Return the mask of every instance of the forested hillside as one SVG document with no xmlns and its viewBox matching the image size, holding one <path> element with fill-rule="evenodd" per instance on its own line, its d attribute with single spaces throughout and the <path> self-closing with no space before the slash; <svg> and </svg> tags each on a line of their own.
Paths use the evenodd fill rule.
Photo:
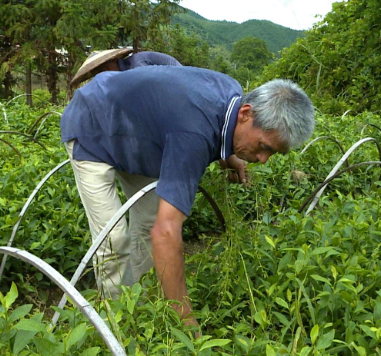
<svg viewBox="0 0 381 356">
<path fill-rule="evenodd" d="M 271 52 L 276 53 L 285 47 L 289 47 L 299 37 L 304 36 L 304 31 L 298 31 L 281 26 L 265 20 L 250 20 L 240 24 L 235 22 L 221 21 L 211 21 L 190 10 L 185 10 L 185 13 L 176 14 L 171 21 L 173 25 L 178 24 L 189 32 L 198 35 L 210 45 L 222 45 L 231 50 L 233 43 L 245 37 L 256 37 L 266 42 L 268 47 Z"/>
</svg>

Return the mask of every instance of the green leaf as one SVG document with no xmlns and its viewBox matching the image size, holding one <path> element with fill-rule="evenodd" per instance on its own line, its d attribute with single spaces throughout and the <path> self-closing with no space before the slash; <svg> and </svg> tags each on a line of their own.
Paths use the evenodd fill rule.
<svg viewBox="0 0 381 356">
<path fill-rule="evenodd" d="M 283 325 L 288 325 L 289 323 L 288 319 L 282 314 L 277 312 L 273 312 L 273 313 Z"/>
<path fill-rule="evenodd" d="M 266 356 L 276 356 L 277 354 L 274 350 L 271 345 L 267 344 L 266 345 Z"/>
<path fill-rule="evenodd" d="M 287 288 L 287 298 L 290 303 L 292 299 L 292 293 L 289 288 L 288 290 Z"/>
<path fill-rule="evenodd" d="M 277 273 L 281 273 L 279 272 L 289 264 L 291 264 L 292 260 L 292 256 L 290 252 L 287 252 L 284 257 L 281 258 L 278 264 L 278 265 Z"/>
<path fill-rule="evenodd" d="M 13 353 L 17 355 L 30 341 L 37 333 L 39 331 L 35 330 L 31 331 L 19 330 L 17 333 L 15 338 L 15 342 L 13 346 Z M 42 319 L 44 314 L 42 313 L 38 313 L 40 314 L 33 315 L 31 319 L 29 319 L 36 322 L 40 322 Z"/>
<path fill-rule="evenodd" d="M 33 250 L 37 248 L 41 245 L 41 242 L 33 242 L 30 247 L 31 250 Z"/>
<path fill-rule="evenodd" d="M 277 286 L 277 283 L 275 283 L 269 288 L 268 293 L 268 295 L 271 296 Z"/>
<path fill-rule="evenodd" d="M 264 320 L 263 321 L 262 313 L 260 312 L 256 312 L 254 315 L 254 319 L 263 329 L 266 325 L 266 324 Z"/>
<path fill-rule="evenodd" d="M 21 319 L 17 324 L 12 327 L 19 330 L 34 331 L 46 331 L 46 327 L 44 324 L 34 320 L 30 319 Z"/>
<path fill-rule="evenodd" d="M 331 285 L 330 281 L 329 280 L 325 278 L 320 276 L 321 275 L 311 275 L 312 278 L 318 281 L 320 281 L 328 284 Z"/>
<path fill-rule="evenodd" d="M 333 266 L 331 266 L 331 271 L 334 278 L 336 280 L 338 274 L 336 268 Z"/>
<path fill-rule="evenodd" d="M 142 287 L 140 283 L 137 283 L 133 285 L 132 290 L 132 294 L 135 301 L 137 301 L 141 293 L 142 289 Z"/>
<path fill-rule="evenodd" d="M 268 244 L 274 248 L 275 249 L 276 247 L 274 242 L 272 238 L 273 237 L 267 236 L 265 236 L 265 238 Z"/>
<path fill-rule="evenodd" d="M 353 342 L 352 341 L 351 346 L 353 346 L 354 347 L 360 356 L 365 356 L 367 355 L 366 352 L 365 348 L 360 346 L 358 346 Z"/>
<path fill-rule="evenodd" d="M 66 350 L 67 352 L 70 348 L 72 346 L 83 338 L 86 332 L 86 325 L 87 324 L 83 323 L 71 330 L 67 337 L 66 342 Z"/>
<path fill-rule="evenodd" d="M 312 344 L 314 345 L 316 341 L 319 334 L 319 326 L 317 323 L 312 329 L 310 333 L 310 336 Z"/>
<path fill-rule="evenodd" d="M 277 304 L 286 308 L 289 309 L 289 307 L 287 303 L 284 299 L 277 297 L 275 300 Z"/>
<path fill-rule="evenodd" d="M 340 281 L 344 286 L 345 287 L 350 290 L 355 294 L 357 295 L 358 294 L 356 289 L 353 285 L 354 282 L 353 281 L 347 282 L 349 281 Z"/>
<path fill-rule="evenodd" d="M 237 335 L 235 336 L 236 344 L 240 347 L 247 353 L 249 352 L 250 346 L 250 340 L 246 337 L 242 335 Z"/>
<path fill-rule="evenodd" d="M 140 284 L 139 283 L 135 283 L 137 284 L 134 284 L 131 290 L 131 293 L 132 299 L 128 300 L 127 303 L 127 308 L 128 312 L 132 315 L 134 311 L 135 306 L 138 300 L 141 293 L 142 288 Z"/>
<path fill-rule="evenodd" d="M 195 349 L 191 341 L 188 336 L 187 336 L 181 331 L 173 327 L 171 327 L 171 331 L 173 335 L 187 347 L 191 352 L 195 352 Z"/>
<path fill-rule="evenodd" d="M 301 350 L 300 355 L 301 356 L 308 356 L 308 355 L 312 349 L 311 347 L 305 347 Z"/>
<path fill-rule="evenodd" d="M 230 343 L 232 341 L 228 339 L 214 339 L 212 340 L 207 341 L 201 346 L 200 351 L 200 352 L 203 350 L 214 347 L 222 347 Z"/>
<path fill-rule="evenodd" d="M 13 281 L 9 292 L 6 295 L 4 299 L 5 303 L 5 307 L 7 311 L 9 308 L 14 302 L 17 299 L 18 295 L 18 291 L 15 283 Z"/>
<path fill-rule="evenodd" d="M 136 303 L 136 301 L 132 299 L 131 299 L 127 301 L 127 308 L 128 312 L 132 315 L 133 314 Z"/>
<path fill-rule="evenodd" d="M 36 338 L 35 337 L 34 342 L 41 356 L 55 356 L 63 354 L 63 350 L 62 343 L 57 344 L 45 338 Z"/>
<path fill-rule="evenodd" d="M 331 330 L 331 331 L 327 333 L 320 337 L 316 345 L 316 350 L 320 350 L 328 348 L 332 343 L 334 338 L 335 332 L 335 330 Z"/>
<path fill-rule="evenodd" d="M 347 278 L 341 278 L 339 281 L 339 282 L 346 283 L 354 284 L 356 282 L 352 280 Z"/>
<path fill-rule="evenodd" d="M 329 252 L 332 254 L 333 251 L 333 254 L 341 254 L 334 249 L 336 248 L 330 247 L 319 247 L 315 249 L 309 254 L 312 256 L 322 254 Z"/>
<path fill-rule="evenodd" d="M 22 318 L 29 313 L 32 307 L 32 304 L 26 304 L 18 307 L 12 312 L 8 319 L 9 323 L 12 323 L 17 320 Z"/>
<path fill-rule="evenodd" d="M 381 302 L 377 300 L 375 301 L 374 312 L 374 319 L 377 320 L 381 319 Z"/>
<path fill-rule="evenodd" d="M 92 347 L 84 351 L 79 355 L 81 356 L 96 356 L 100 351 L 100 347 Z"/>
<path fill-rule="evenodd" d="M 32 331 L 18 330 L 15 339 L 13 347 L 13 353 L 18 356 L 18 353 L 24 349 L 24 348 L 37 333 L 39 331 Z"/>
<path fill-rule="evenodd" d="M 374 339 L 376 338 L 376 334 L 375 333 L 371 328 L 366 325 L 360 325 L 360 327 L 366 334 Z"/>
<path fill-rule="evenodd" d="M 299 274 L 305 267 L 307 263 L 307 261 L 303 259 L 297 259 L 295 262 L 295 270 L 296 274 Z"/>
<path fill-rule="evenodd" d="M 312 305 L 311 301 L 306 291 L 304 286 L 301 281 L 297 278 L 294 280 L 296 280 L 300 287 L 305 298 L 307 302 L 307 304 L 310 314 L 311 319 L 313 324 L 316 324 L 315 318 L 315 314 L 314 309 Z"/>
</svg>

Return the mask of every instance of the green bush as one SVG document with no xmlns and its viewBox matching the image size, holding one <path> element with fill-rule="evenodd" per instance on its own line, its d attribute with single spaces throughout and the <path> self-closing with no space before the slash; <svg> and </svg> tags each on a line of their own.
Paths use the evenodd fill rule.
<svg viewBox="0 0 381 356">
<path fill-rule="evenodd" d="M 248 168 L 250 183 L 246 188 L 236 184 L 229 184 L 217 163 L 212 164 L 203 177 L 202 186 L 214 197 L 224 214 L 228 232 L 221 234 L 215 215 L 199 194 L 187 227 L 187 234 L 199 237 L 201 246 L 186 257 L 187 283 L 197 318 L 204 334 L 196 341 L 192 330 L 182 325 L 168 303 L 163 299 L 153 271 L 144 276 L 140 284 L 126 289 L 118 301 L 102 300 L 93 288 L 94 282 L 90 268 L 78 287 L 97 309 L 130 355 L 327 355 L 378 355 L 381 334 L 380 259 L 380 222 L 381 192 L 380 169 L 375 166 L 364 167 L 345 173 L 331 182 L 309 217 L 297 211 L 316 186 L 322 182 L 342 155 L 338 145 L 328 139 L 315 142 L 302 156 L 298 150 L 286 156 L 275 155 L 265 166 L 250 164 Z M 9 258 L 1 285 L 0 330 L 0 354 L 37 355 L 51 354 L 86 355 L 109 354 L 103 341 L 77 309 L 70 305 L 64 311 L 57 328 L 50 332 L 45 308 L 56 300 L 56 287 L 41 273 L 14 258 Z M 88 248 L 90 239 L 86 218 L 77 193 L 71 167 L 67 166 L 50 179 L 37 195 L 20 226 L 13 245 L 38 256 L 69 278 Z M 39 130 L 37 138 L 46 149 L 22 136 L 2 134 L 2 138 L 19 150 L 22 159 L 5 142 L 0 142 L 0 191 L 0 245 L 7 243 L 20 212 L 29 195 L 45 174 L 68 157 L 60 141 L 58 115 L 52 114 Z M 315 137 L 326 135 L 336 138 L 347 149 L 364 136 L 380 137 L 379 116 L 365 112 L 354 117 L 349 114 L 338 117 L 318 115 Z M 39 117 L 54 108 L 32 109 L 16 101 L 7 107 L 9 126 L 3 120 L 4 129 L 26 133 Z M 351 155 L 350 163 L 379 160 L 379 153 L 374 143 L 368 141 Z M 16 299 L 16 287 L 17 283 L 20 296 Z"/>
</svg>

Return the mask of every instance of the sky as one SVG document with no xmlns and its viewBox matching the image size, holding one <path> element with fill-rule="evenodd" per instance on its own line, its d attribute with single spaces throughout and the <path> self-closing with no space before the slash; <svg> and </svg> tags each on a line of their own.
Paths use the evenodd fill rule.
<svg viewBox="0 0 381 356">
<path fill-rule="evenodd" d="M 316 19 L 315 15 L 324 15 L 332 10 L 332 3 L 341 0 L 245 0 L 180 0 L 180 5 L 195 12 L 209 20 L 226 20 L 241 23 L 251 19 L 268 20 L 277 24 L 294 29 L 301 30 L 305 30 L 311 28 L 315 22 L 320 21 L 320 17 Z"/>
</svg>

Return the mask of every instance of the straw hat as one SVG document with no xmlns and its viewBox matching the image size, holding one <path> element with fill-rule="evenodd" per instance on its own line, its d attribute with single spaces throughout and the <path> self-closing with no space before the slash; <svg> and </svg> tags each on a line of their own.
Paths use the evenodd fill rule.
<svg viewBox="0 0 381 356">
<path fill-rule="evenodd" d="M 133 47 L 127 47 L 120 49 L 114 49 L 98 51 L 93 51 L 88 57 L 82 65 L 72 80 L 70 85 L 74 86 L 77 85 L 83 81 L 88 79 L 91 77 L 91 73 L 94 69 L 110 60 L 118 58 L 122 58 L 126 56 L 133 51 Z"/>
</svg>

